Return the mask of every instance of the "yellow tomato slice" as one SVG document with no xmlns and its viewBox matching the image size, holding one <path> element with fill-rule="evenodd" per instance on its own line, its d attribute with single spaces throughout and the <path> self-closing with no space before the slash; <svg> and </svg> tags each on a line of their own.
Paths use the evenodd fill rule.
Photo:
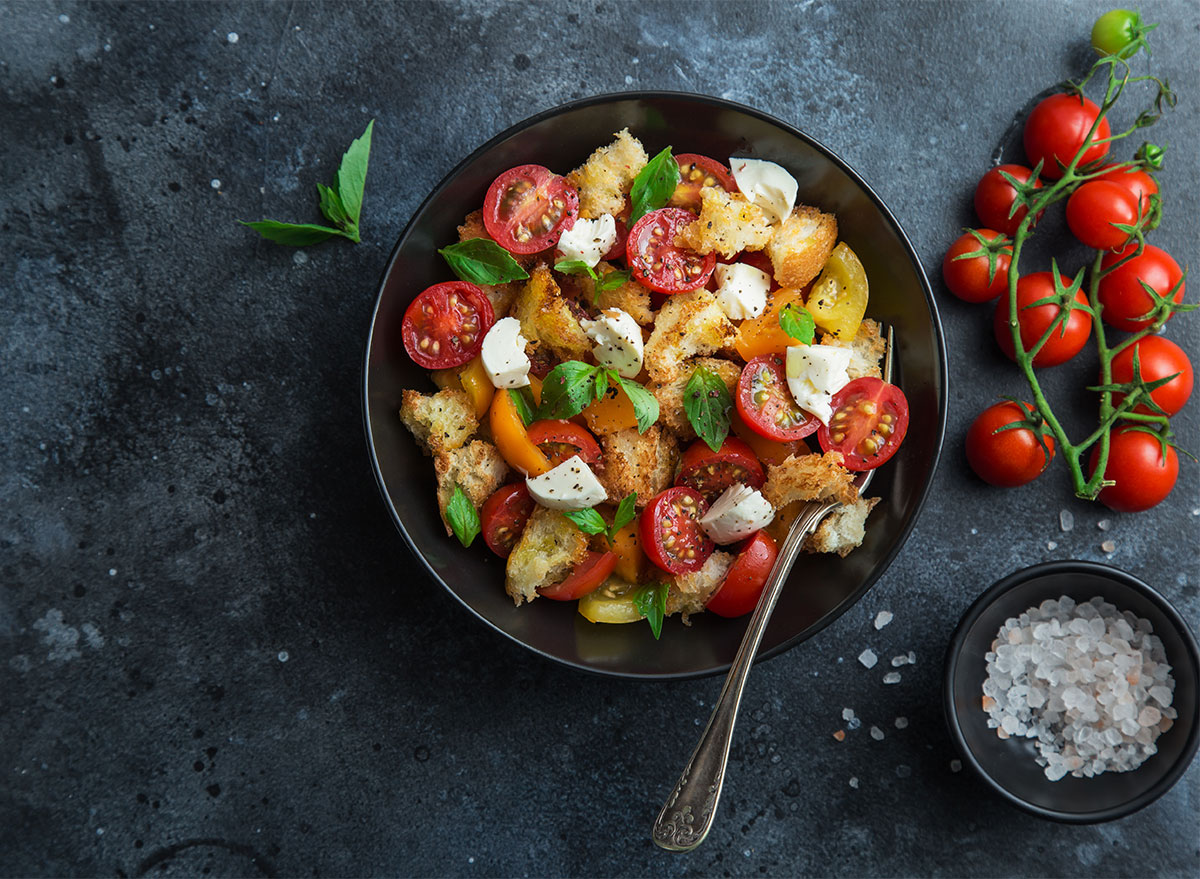
<svg viewBox="0 0 1200 879">
<path fill-rule="evenodd" d="M 528 476 L 537 476 L 545 473 L 551 469 L 551 464 L 545 455 L 530 439 L 520 415 L 507 392 L 494 394 L 489 412 L 489 420 L 493 441 L 497 449 L 508 464 Z"/>
<path fill-rule="evenodd" d="M 843 242 L 835 247 L 811 290 L 807 300 L 806 307 L 819 327 L 843 340 L 853 339 L 862 321 L 868 302 L 868 284 L 866 272 L 856 254 Z"/>
<path fill-rule="evenodd" d="M 589 430 L 598 435 L 604 435 L 637 426 L 637 420 L 633 405 L 622 388 L 610 384 L 603 397 L 590 404 L 581 412 Z"/>
<path fill-rule="evenodd" d="M 578 606 L 579 613 L 593 623 L 603 623 L 620 624 L 638 622 L 644 618 L 632 598 L 633 585 L 611 576 L 602 586 L 579 599 Z"/>
<path fill-rule="evenodd" d="M 784 332 L 779 323 L 779 314 L 786 305 L 792 302 L 802 304 L 804 289 L 781 288 L 773 293 L 769 305 L 759 317 L 746 320 L 740 324 L 735 342 L 735 348 L 740 356 L 748 362 L 756 357 L 769 354 L 783 354 L 788 346 L 799 344 Z"/>
<path fill-rule="evenodd" d="M 495 391 L 494 387 L 483 366 L 481 357 L 477 356 L 460 368 L 459 379 L 462 387 L 472 402 L 477 417 L 482 418 L 488 411 Z"/>
</svg>

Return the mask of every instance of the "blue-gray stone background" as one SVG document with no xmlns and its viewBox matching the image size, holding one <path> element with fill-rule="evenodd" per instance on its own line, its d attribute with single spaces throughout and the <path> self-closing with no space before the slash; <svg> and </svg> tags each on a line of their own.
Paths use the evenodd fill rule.
<svg viewBox="0 0 1200 879">
<path fill-rule="evenodd" d="M 1027 563 L 1072 557 L 1112 562 L 1164 590 L 1195 627 L 1200 606 L 1200 468 L 1188 460 L 1170 500 L 1144 515 L 1117 515 L 1072 497 L 1062 465 L 1023 490 L 991 490 L 967 470 L 961 441 L 974 414 L 1001 394 L 1022 394 L 1022 378 L 992 345 L 990 310 L 954 301 L 939 280 L 942 253 L 971 217 L 970 193 L 1009 124 L 1034 94 L 1087 68 L 1089 26 L 1108 4 L 1091 2 L 600 3 L 0 3 L 0 638 L 0 874 L 431 875 L 1197 875 L 1200 766 L 1159 801 L 1124 821 L 1086 828 L 1051 825 L 1010 808 L 966 771 L 956 773 L 939 702 L 942 651 L 958 616 L 987 584 Z M 582 675 L 546 662 L 478 624 L 418 570 L 384 511 L 362 439 L 359 375 L 376 283 L 392 244 L 423 197 L 461 158 L 502 129 L 540 110 L 589 94 L 655 88 L 702 92 L 748 103 L 802 128 L 845 158 L 879 193 L 909 233 L 939 296 L 952 374 L 945 450 L 929 501 L 906 547 L 867 598 L 814 639 L 751 674 L 716 829 L 695 854 L 670 856 L 651 845 L 648 828 L 706 719 L 720 680 L 640 685 Z M 1180 104 L 1149 136 L 1171 148 L 1161 179 L 1166 221 L 1152 239 L 1183 263 L 1199 264 L 1200 7 L 1149 0 L 1138 5 L 1158 27 L 1149 69 L 1173 82 Z M 262 242 L 236 219 L 318 220 L 314 184 L 329 180 L 345 147 L 376 119 L 361 244 L 336 241 L 299 251 Z M 1091 367 L 1070 365 L 1046 375 L 1051 396 L 1083 429 Z M 913 649 L 918 659 L 893 686 L 854 660 L 868 646 L 884 658 Z M 1195 359 L 1200 352 L 1200 317 L 1181 317 L 1167 330 Z M 1200 452 L 1196 400 L 1174 423 L 1183 446 Z M 853 707 L 865 725 L 836 742 L 843 707 Z M 1087 255 L 1062 237 L 1054 250 L 1071 270 Z M 879 632 L 871 621 L 886 608 L 896 619 Z"/>
</svg>

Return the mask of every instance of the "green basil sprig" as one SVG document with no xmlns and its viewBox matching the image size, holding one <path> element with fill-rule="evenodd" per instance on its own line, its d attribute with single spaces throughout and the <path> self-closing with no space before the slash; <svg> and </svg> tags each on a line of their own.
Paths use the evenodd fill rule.
<svg viewBox="0 0 1200 879">
<path fill-rule="evenodd" d="M 586 275 L 595 280 L 599 279 L 595 269 L 586 262 L 582 260 L 564 260 L 555 264 L 554 269 L 565 274 L 575 274 Z"/>
<path fill-rule="evenodd" d="M 484 238 L 473 238 L 437 250 L 461 280 L 471 283 L 491 286 L 529 278 L 527 271 L 520 266 L 508 251 L 492 240 Z"/>
<path fill-rule="evenodd" d="M 679 166 L 672 154 L 671 147 L 667 147 L 649 161 L 645 167 L 635 176 L 630 193 L 631 213 L 627 225 L 631 228 L 645 214 L 663 207 L 667 204 L 680 180 Z"/>
<path fill-rule="evenodd" d="M 589 534 L 604 534 L 611 544 L 617 532 L 631 522 L 636 514 L 635 506 L 637 494 L 636 490 L 623 498 L 618 507 L 612 525 L 607 525 L 599 512 L 594 508 L 589 508 L 577 511 L 564 511 L 563 515 L 573 522 L 583 532 Z"/>
<path fill-rule="evenodd" d="M 601 398 L 611 385 L 620 385 L 633 405 L 639 433 L 645 433 L 659 418 L 659 404 L 654 395 L 636 382 L 621 376 L 614 370 L 577 361 L 565 361 L 552 369 L 543 382 L 541 403 L 537 414 L 538 418 L 567 419 L 579 414 L 590 403 Z"/>
<path fill-rule="evenodd" d="M 795 303 L 789 303 L 779 313 L 779 323 L 784 332 L 802 344 L 811 345 L 815 336 L 815 322 L 810 312 L 805 308 Z"/>
<path fill-rule="evenodd" d="M 699 366 L 693 372 L 684 389 L 683 402 L 686 416 L 699 437 L 714 451 L 718 451 L 729 433 L 733 400 L 723 379 L 704 366 Z"/>
<path fill-rule="evenodd" d="M 536 405 L 533 400 L 531 388 L 525 387 L 507 389 L 514 406 L 526 427 L 536 420 Z"/>
<path fill-rule="evenodd" d="M 659 639 L 666 610 L 666 600 L 669 589 L 667 583 L 656 583 L 641 587 L 633 593 L 633 600 L 635 605 L 644 618 L 648 621 L 655 639 Z"/>
<path fill-rule="evenodd" d="M 469 547 L 481 529 L 480 521 L 477 511 L 459 484 L 455 483 L 454 491 L 446 507 L 446 518 L 455 535 L 464 547 Z"/>
</svg>

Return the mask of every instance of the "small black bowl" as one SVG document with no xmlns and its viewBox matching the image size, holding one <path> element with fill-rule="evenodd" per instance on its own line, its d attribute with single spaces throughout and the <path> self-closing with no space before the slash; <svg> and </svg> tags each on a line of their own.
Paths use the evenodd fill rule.
<svg viewBox="0 0 1200 879">
<path fill-rule="evenodd" d="M 946 658 L 943 697 L 948 729 L 964 758 L 994 791 L 1013 804 L 1040 817 L 1073 824 L 1097 823 L 1124 817 L 1153 802 L 1173 786 L 1186 771 L 1200 744 L 1200 722 L 1197 713 L 1200 654 L 1195 637 L 1176 609 L 1157 591 L 1129 573 L 1098 563 L 1068 560 L 1031 566 L 1002 579 L 981 595 L 964 614 L 949 644 Z M 1066 777 L 1050 782 L 1034 759 L 1037 753 L 1032 739 L 1013 737 L 1003 741 L 987 724 L 987 715 L 981 705 L 982 685 L 986 677 L 985 656 L 1005 620 L 1041 603 L 1064 595 L 1081 604 L 1096 596 L 1148 620 L 1163 643 L 1176 685 L 1172 705 L 1179 714 L 1172 727 L 1157 739 L 1158 752 L 1131 772 L 1106 772 L 1091 778 Z"/>
</svg>

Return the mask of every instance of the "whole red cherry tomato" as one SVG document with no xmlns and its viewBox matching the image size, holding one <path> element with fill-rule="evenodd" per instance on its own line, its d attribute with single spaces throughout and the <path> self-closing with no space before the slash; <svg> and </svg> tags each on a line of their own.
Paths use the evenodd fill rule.
<svg viewBox="0 0 1200 879">
<path fill-rule="evenodd" d="M 1118 224 L 1128 226 L 1134 225 L 1139 217 L 1138 201 L 1131 191 L 1114 182 L 1102 180 L 1085 182 L 1069 198 L 1066 209 L 1066 219 L 1071 232 L 1081 243 L 1098 250 L 1115 250 L 1124 246 L 1129 240 L 1129 233 L 1118 228 Z"/>
<path fill-rule="evenodd" d="M 1018 279 L 1016 295 L 1020 335 L 1024 349 L 1028 351 L 1035 345 L 1059 314 L 1059 307 L 1052 303 L 1037 305 L 1032 304 L 1055 294 L 1054 281 L 1051 272 L 1037 272 Z M 1066 321 L 1052 332 L 1032 362 L 1035 367 L 1046 367 L 1058 365 L 1071 359 L 1081 350 L 1090 335 L 1092 322 L 1090 314 L 1082 309 L 1072 308 Z M 1000 298 L 994 316 L 994 331 L 996 340 L 1006 355 L 1015 360 L 1015 354 L 1009 321 L 1009 310 L 1007 298 Z M 1082 290 L 1076 290 L 1074 301 L 1083 306 L 1088 304 Z"/>
<path fill-rule="evenodd" d="M 1034 432 L 1027 427 L 1008 427 L 1023 421 L 1030 421 L 1034 410 L 1028 404 L 1005 401 L 990 406 L 977 416 L 966 435 L 966 456 L 973 471 L 988 484 L 1003 487 L 1014 487 L 1026 484 L 1034 479 L 1045 470 L 1054 456 L 1055 441 L 1048 433 L 1044 433 L 1045 450 Z"/>
<path fill-rule="evenodd" d="M 983 226 L 1013 236 L 1029 210 L 1024 204 L 1012 211 L 1017 198 L 1017 190 L 1002 174 L 1006 173 L 1021 183 L 1027 183 L 1033 176 L 1032 169 L 1014 164 L 1004 164 L 991 169 L 984 174 L 977 185 L 974 197 L 975 210 Z M 1042 180 L 1034 178 L 1034 188 L 1042 188 Z M 1040 213 L 1033 222 L 1040 219 Z"/>
<path fill-rule="evenodd" d="M 1163 250 L 1152 245 L 1146 245 L 1142 253 L 1108 272 L 1114 266 L 1136 251 L 1136 241 L 1119 252 L 1106 255 L 1101 262 L 1101 272 L 1107 272 L 1100 281 L 1098 293 L 1099 300 L 1103 307 L 1101 315 L 1104 322 L 1118 329 L 1133 332 L 1148 326 L 1154 321 L 1155 302 L 1141 284 L 1146 283 L 1160 296 L 1165 297 L 1175 288 L 1174 302 L 1183 301 L 1185 289 L 1182 270 L 1173 258 Z"/>
<path fill-rule="evenodd" d="M 1105 477 L 1117 483 L 1101 490 L 1098 499 L 1112 510 L 1120 512 L 1139 512 L 1155 506 L 1167 497 L 1177 481 L 1179 465 L 1178 455 L 1171 445 L 1163 446 L 1158 437 L 1141 429 L 1126 427 L 1112 431 Z M 1094 474 L 1099 459 L 1099 445 L 1093 448 L 1089 463 L 1090 472 Z"/>
<path fill-rule="evenodd" d="M 1159 194 L 1159 188 L 1157 183 L 1151 175 L 1139 169 L 1131 168 L 1122 168 L 1115 166 L 1108 166 L 1101 169 L 1103 173 L 1095 179 L 1116 183 L 1131 192 L 1140 205 L 1140 209 L 1143 213 L 1149 210 L 1150 202 L 1150 196 Z"/>
<path fill-rule="evenodd" d="M 1175 375 L 1173 379 L 1151 392 L 1152 401 L 1168 416 L 1174 416 L 1183 408 L 1191 394 L 1194 382 L 1193 367 L 1186 353 L 1175 343 L 1161 336 L 1149 335 L 1120 351 L 1113 359 L 1111 365 L 1111 375 L 1113 383 L 1122 384 L 1132 382 L 1134 377 L 1133 360 L 1135 349 L 1138 355 L 1140 376 L 1149 382 Z M 1152 409 L 1140 403 L 1133 411 L 1148 414 Z M 1125 395 L 1113 393 L 1113 405 L 1117 405 Z"/>
<path fill-rule="evenodd" d="M 943 261 L 943 276 L 947 286 L 955 296 L 967 302 L 978 303 L 995 299 L 1007 289 L 1009 268 L 1011 263 L 1011 246 L 1007 246 L 995 254 L 994 271 L 989 277 L 992 268 L 987 254 L 988 246 L 980 242 L 979 236 L 990 243 L 1004 238 L 1001 233 L 988 229 L 979 229 L 965 232 L 952 244 Z"/>
<path fill-rule="evenodd" d="M 1046 98 L 1035 107 L 1026 121 L 1023 137 L 1026 158 L 1031 165 L 1042 163 L 1040 176 L 1054 180 L 1058 179 L 1087 141 L 1088 146 L 1076 167 L 1081 167 L 1102 158 L 1108 153 L 1111 129 L 1107 118 L 1101 120 L 1094 134 L 1088 140 L 1088 134 L 1100 114 L 1100 108 L 1088 98 L 1072 94 L 1056 94 Z"/>
</svg>

